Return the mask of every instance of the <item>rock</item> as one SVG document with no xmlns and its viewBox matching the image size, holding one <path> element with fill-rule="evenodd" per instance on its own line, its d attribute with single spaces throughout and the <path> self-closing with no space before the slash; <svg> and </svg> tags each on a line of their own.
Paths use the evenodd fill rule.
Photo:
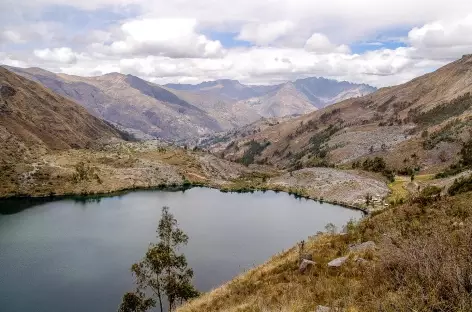
<svg viewBox="0 0 472 312">
<path fill-rule="evenodd" d="M 347 261 L 348 257 L 346 256 L 338 258 L 337 258 L 333 260 L 328 263 L 328 267 L 339 267 Z"/>
<path fill-rule="evenodd" d="M 376 244 L 372 241 L 368 241 L 363 243 L 358 244 L 350 245 L 349 250 L 351 252 L 362 252 L 368 250 L 372 250 L 376 248 Z"/>
<path fill-rule="evenodd" d="M 299 271 L 302 275 L 303 274 L 310 268 L 317 263 L 314 263 L 316 262 L 310 260 L 304 259 L 303 259 L 299 267 Z"/>
<path fill-rule="evenodd" d="M 3 97 L 10 97 L 15 95 L 16 94 L 16 90 L 10 86 L 8 85 L 1 85 L 0 88 L 0 95 Z"/>
<path fill-rule="evenodd" d="M 361 265 L 365 265 L 369 262 L 368 261 L 364 259 L 359 257 L 359 258 L 356 259 L 355 262 Z"/>
<path fill-rule="evenodd" d="M 315 312 L 330 312 L 331 310 L 331 308 L 326 306 L 318 305 L 316 308 Z"/>
<path fill-rule="evenodd" d="M 302 254 L 300 257 L 300 261 L 305 260 L 311 260 L 309 261 L 313 260 L 313 258 L 312 254 Z"/>
</svg>

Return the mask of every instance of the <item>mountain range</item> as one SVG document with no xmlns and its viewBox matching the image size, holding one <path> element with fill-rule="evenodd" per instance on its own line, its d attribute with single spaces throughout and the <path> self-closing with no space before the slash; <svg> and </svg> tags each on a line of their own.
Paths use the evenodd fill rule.
<svg viewBox="0 0 472 312">
<path fill-rule="evenodd" d="M 307 78 L 272 86 L 244 85 L 235 80 L 224 79 L 206 82 L 197 85 L 177 84 L 158 85 L 144 80 L 136 76 L 113 73 L 95 77 L 84 77 L 54 73 L 38 68 L 19 68 L 4 66 L 9 70 L 37 82 L 63 96 L 75 101 L 87 109 L 90 113 L 111 123 L 141 138 L 155 137 L 173 140 L 190 138 L 236 128 L 253 122 L 261 118 L 281 117 L 308 113 L 343 99 L 365 95 L 375 91 L 373 87 L 363 84 L 356 84 L 320 78 Z"/>
<path fill-rule="evenodd" d="M 223 133 L 211 139 L 206 139 L 203 147 L 222 154 L 225 158 L 236 161 L 250 161 L 275 165 L 292 170 L 307 167 L 333 165 L 348 166 L 355 161 L 376 157 L 383 157 L 392 168 L 400 172 L 413 168 L 434 172 L 446 167 L 457 161 L 457 156 L 463 142 L 471 136 L 469 132 L 472 122 L 472 55 L 465 55 L 460 59 L 430 73 L 400 85 L 384 88 L 362 97 L 348 99 L 325 108 L 299 117 L 263 126 L 258 122 L 227 134 Z"/>
</svg>

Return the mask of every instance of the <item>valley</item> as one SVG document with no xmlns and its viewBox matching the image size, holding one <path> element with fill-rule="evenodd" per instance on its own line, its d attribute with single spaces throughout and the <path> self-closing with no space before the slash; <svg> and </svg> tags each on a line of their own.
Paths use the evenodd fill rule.
<svg viewBox="0 0 472 312">
<path fill-rule="evenodd" d="M 117 125 L 141 138 L 158 138 L 166 140 L 187 139 L 244 126 L 261 118 L 280 117 L 307 113 L 339 100 L 368 94 L 376 90 L 372 86 L 355 84 L 319 78 L 308 78 L 273 86 L 243 85 L 234 80 L 222 80 L 205 82 L 199 85 L 170 84 L 162 86 L 146 81 L 135 76 L 114 73 L 93 77 L 83 77 L 54 73 L 38 68 L 18 68 L 5 66 L 5 68 L 22 76 L 37 82 L 56 93 L 77 102 L 94 115 Z"/>
<path fill-rule="evenodd" d="M 364 212 L 366 217 L 358 222 L 349 222 L 343 228 L 328 224 L 323 234 L 318 225 L 305 244 L 291 248 L 221 286 L 181 306 L 178 311 L 264 311 L 267 307 L 272 311 L 309 311 L 325 306 L 355 311 L 402 310 L 412 306 L 423 312 L 432 309 L 443 310 L 451 302 L 457 306 L 469 306 L 468 285 L 460 284 L 468 277 L 470 249 L 466 239 L 470 236 L 470 200 L 472 160 L 472 55 L 465 55 L 460 59 L 401 85 L 374 90 L 367 86 L 316 78 L 308 78 L 271 86 L 251 86 L 227 79 L 192 85 L 178 84 L 158 85 L 133 76 L 114 73 L 95 77 L 83 77 L 52 73 L 36 68 L 0 67 L 0 195 L 4 204 L 32 198 L 59 199 L 61 205 L 71 197 L 107 201 L 110 195 L 130 196 L 147 194 L 173 190 L 213 192 L 211 196 L 235 196 L 238 192 L 256 198 L 261 194 L 287 193 L 314 205 L 328 204 L 334 208 L 348 207 Z M 435 289 L 427 299 L 407 302 L 401 298 L 419 298 L 422 288 Z M 451 276 L 436 260 L 456 264 L 457 276 Z M 372 250 L 353 250 L 362 242 L 376 245 Z M 303 260 L 311 261 L 308 272 L 300 267 Z M 439 280 L 431 274 L 433 268 L 440 270 Z M 457 287 L 453 297 L 447 297 L 452 287 Z M 342 261 L 339 266 L 329 265 L 334 260 Z M 402 281 L 396 280 L 396 274 L 402 274 Z M 423 257 L 427 263 L 416 261 Z"/>
</svg>

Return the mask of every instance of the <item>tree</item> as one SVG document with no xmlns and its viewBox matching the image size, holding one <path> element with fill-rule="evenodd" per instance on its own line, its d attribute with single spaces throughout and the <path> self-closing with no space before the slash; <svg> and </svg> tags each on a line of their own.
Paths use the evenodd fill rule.
<svg viewBox="0 0 472 312">
<path fill-rule="evenodd" d="M 131 292 L 126 293 L 123 297 L 122 302 L 117 312 L 144 312 L 151 308 L 155 306 L 156 302 L 151 298 L 146 299 L 143 293 L 139 291 L 135 292 L 137 293 Z"/>
<path fill-rule="evenodd" d="M 463 166 L 468 167 L 472 166 L 472 139 L 464 143 L 460 152 L 461 158 L 461 162 Z"/>
<path fill-rule="evenodd" d="M 368 194 L 365 194 L 365 202 L 367 206 L 372 203 L 372 199 L 373 199 L 372 195 L 370 193 L 366 193 Z"/>
<path fill-rule="evenodd" d="M 145 302 L 144 295 L 139 295 L 146 291 L 151 292 L 157 299 L 161 312 L 163 311 L 163 298 L 166 297 L 169 305 L 169 311 L 172 311 L 179 302 L 181 303 L 199 295 L 198 291 L 194 287 L 191 282 L 193 275 L 193 270 L 187 267 L 187 262 L 185 256 L 177 253 L 179 248 L 188 243 L 188 237 L 178 226 L 177 221 L 169 211 L 169 207 L 162 207 L 162 215 L 157 230 L 159 241 L 157 244 L 151 244 L 148 249 L 144 257 L 140 262 L 133 264 L 131 270 L 136 278 L 137 288 L 137 293 L 133 295 L 127 294 L 123 297 L 122 307 L 125 303 L 125 299 L 133 304 L 126 304 L 132 307 L 138 301 L 138 307 L 143 307 L 148 309 L 152 306 L 147 306 L 139 305 L 140 300 Z M 147 311 L 145 310 L 120 310 L 120 312 L 130 311 Z"/>
</svg>

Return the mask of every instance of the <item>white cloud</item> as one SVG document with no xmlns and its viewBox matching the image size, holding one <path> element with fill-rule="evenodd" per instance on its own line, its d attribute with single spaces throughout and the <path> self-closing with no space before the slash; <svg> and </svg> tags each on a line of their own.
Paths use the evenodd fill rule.
<svg viewBox="0 0 472 312">
<path fill-rule="evenodd" d="M 284 21 L 279 21 L 267 23 L 249 23 L 244 25 L 236 39 L 248 41 L 254 43 L 258 45 L 265 45 L 270 44 L 279 39 L 285 36 L 294 30 L 294 23 L 290 21 L 282 20 Z"/>
<path fill-rule="evenodd" d="M 417 48 L 417 54 L 424 57 L 435 58 L 454 58 L 458 57 L 462 54 L 472 53 L 472 14 L 460 19 L 448 20 L 442 20 L 429 23 L 421 27 L 416 27 L 411 30 L 408 35 L 408 40 L 412 47 Z"/>
<path fill-rule="evenodd" d="M 77 54 L 73 52 L 71 48 L 65 47 L 50 49 L 49 48 L 43 49 L 34 50 L 34 55 L 40 59 L 46 61 L 55 62 L 65 64 L 73 64 L 77 62 Z"/>
<path fill-rule="evenodd" d="M 187 57 L 219 57 L 224 54 L 224 49 L 219 41 L 210 40 L 204 35 L 196 33 L 197 22 L 193 19 L 148 19 L 138 19 L 129 21 L 123 24 L 121 28 L 124 38 L 121 40 L 112 42 L 110 46 L 102 46 L 102 50 L 116 55 L 131 56 L 141 55 L 142 56 L 151 55 L 166 56 L 178 58 Z"/>
<path fill-rule="evenodd" d="M 472 12 L 472 1 L 460 0 L 439 1 L 435 0 L 387 0 L 383 1 L 365 0 L 360 1 L 344 0 L 316 1 L 310 0 L 239 0 L 237 5 L 229 5 L 227 1 L 199 0 L 164 1 L 160 0 L 18 0 L 15 4 L 15 15 L 41 17 L 41 8 L 54 3 L 91 11 L 73 16 L 99 26 L 95 29 L 81 30 L 75 23 L 60 25 L 54 23 L 21 21 L 9 17 L 11 10 L 0 10 L 0 43 L 5 54 L 0 61 L 33 66 L 80 75 L 94 75 L 114 71 L 134 74 L 158 82 L 183 81 L 199 81 L 220 78 L 239 79 L 247 83 L 270 83 L 306 76 L 323 76 L 383 86 L 402 82 L 429 71 L 472 50 L 472 16 L 464 17 L 462 12 Z M 371 46 L 375 51 L 353 54 L 347 46 L 355 42 L 376 42 L 381 36 L 406 36 L 407 29 L 411 29 L 405 41 L 406 47 L 384 50 L 381 45 Z M 252 42 L 256 47 L 223 47 L 221 42 L 212 38 L 220 31 L 237 34 L 237 39 Z M 97 15 L 101 17 L 107 10 L 113 13 L 109 20 L 87 20 L 97 8 L 101 9 Z M 130 6 L 137 12 L 127 15 L 134 10 L 127 11 Z M 19 44 L 23 50 L 17 51 Z"/>
<path fill-rule="evenodd" d="M 237 79 L 245 83 L 273 83 L 311 76 L 322 76 L 336 79 L 367 83 L 379 86 L 383 86 L 407 81 L 434 68 L 444 64 L 444 62 L 427 61 L 410 57 L 414 48 L 400 48 L 393 50 L 388 49 L 373 51 L 360 55 L 354 54 L 330 53 L 318 54 L 295 48 L 261 47 L 230 49 L 223 58 L 173 58 L 162 56 L 151 55 L 143 57 L 136 56 L 119 60 L 101 59 L 81 56 L 75 64 L 63 64 L 59 70 L 66 73 L 81 75 L 98 75 L 114 71 L 136 75 L 148 80 L 158 83 L 179 82 L 200 82 L 205 80 L 226 78 Z"/>
<path fill-rule="evenodd" d="M 26 42 L 22 39 L 20 34 L 14 31 L 10 30 L 6 30 L 2 32 L 0 32 L 0 43 L 12 43 L 16 44 L 22 43 Z"/>
<path fill-rule="evenodd" d="M 35 22 L 33 23 L 28 23 L 23 25 L 19 25 L 8 27 L 3 27 L 6 29 L 0 32 L 0 43 L 27 44 L 36 43 L 41 42 L 42 44 L 50 42 L 63 36 L 62 32 L 61 27 L 58 23 L 52 22 Z M 1 26 L 1 19 L 0 24 Z"/>
<path fill-rule="evenodd" d="M 312 52 L 319 53 L 329 53 L 333 52 L 342 53 L 350 53 L 350 48 L 346 45 L 341 45 L 337 46 L 330 42 L 330 40 L 324 35 L 319 33 L 315 33 L 305 42 L 305 50 Z"/>
</svg>

